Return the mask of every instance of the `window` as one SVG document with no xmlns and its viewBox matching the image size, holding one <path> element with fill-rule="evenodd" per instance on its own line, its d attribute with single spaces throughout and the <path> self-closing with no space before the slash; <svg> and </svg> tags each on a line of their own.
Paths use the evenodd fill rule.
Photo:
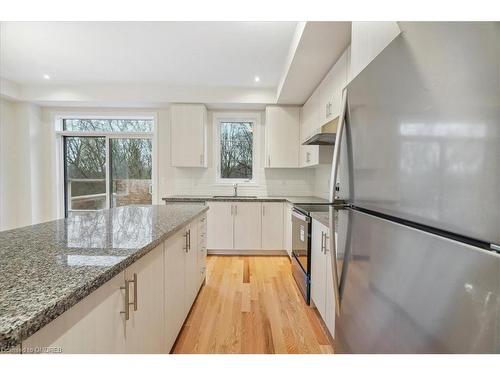
<svg viewBox="0 0 500 375">
<path fill-rule="evenodd" d="M 74 211 L 91 211 L 132 204 L 152 204 L 152 134 L 154 122 L 152 119 L 88 119 L 72 118 L 61 121 L 63 130 L 59 133 L 62 137 L 64 180 L 64 208 L 66 216 Z"/>
<path fill-rule="evenodd" d="M 254 178 L 254 123 L 250 121 L 230 121 L 220 120 L 218 123 L 218 165 L 218 180 L 221 182 L 252 182 Z"/>
</svg>

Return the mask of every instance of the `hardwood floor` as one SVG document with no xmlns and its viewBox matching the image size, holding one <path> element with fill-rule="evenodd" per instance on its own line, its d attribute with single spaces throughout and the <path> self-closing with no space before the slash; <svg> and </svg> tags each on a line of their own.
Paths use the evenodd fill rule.
<svg viewBox="0 0 500 375">
<path fill-rule="evenodd" d="M 333 353 L 332 346 L 319 318 L 313 308 L 306 305 L 291 274 L 290 262 L 286 256 L 208 256 L 207 261 L 207 275 L 206 284 L 202 289 L 189 315 L 172 351 L 174 353 L 198 353 L 202 354 L 219 353 Z"/>
</svg>

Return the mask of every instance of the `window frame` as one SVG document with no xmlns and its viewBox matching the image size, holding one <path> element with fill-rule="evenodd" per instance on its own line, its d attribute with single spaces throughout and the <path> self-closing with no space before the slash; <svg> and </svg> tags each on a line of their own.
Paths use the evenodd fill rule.
<svg viewBox="0 0 500 375">
<path fill-rule="evenodd" d="M 214 141 L 214 146 L 215 178 L 215 184 L 227 186 L 236 184 L 250 186 L 258 186 L 258 175 L 257 177 L 260 146 L 260 137 L 261 115 L 255 112 L 230 113 L 226 112 L 213 113 Z M 252 179 L 230 178 L 222 178 L 220 164 L 221 160 L 220 155 L 220 122 L 251 122 L 253 129 L 252 162 Z"/>
<path fill-rule="evenodd" d="M 98 137 L 104 137 L 106 140 L 106 165 L 109 166 L 109 140 L 112 138 L 128 138 L 151 139 L 152 145 L 152 204 L 158 204 L 159 197 L 158 170 L 158 116 L 157 112 L 133 112 L 129 114 L 128 112 L 103 112 L 68 112 L 60 113 L 53 114 L 54 131 L 56 140 L 56 158 L 57 204 L 57 211 L 60 218 L 66 218 L 65 170 L 64 155 L 64 137 L 83 137 L 87 136 Z M 132 119 L 153 120 L 153 132 L 116 132 L 94 131 L 78 131 L 64 130 L 62 122 L 66 119 Z M 106 209 L 110 209 L 110 188 L 108 183 L 106 183 Z M 110 175 L 108 166 L 106 169 L 106 180 L 109 181 Z"/>
</svg>

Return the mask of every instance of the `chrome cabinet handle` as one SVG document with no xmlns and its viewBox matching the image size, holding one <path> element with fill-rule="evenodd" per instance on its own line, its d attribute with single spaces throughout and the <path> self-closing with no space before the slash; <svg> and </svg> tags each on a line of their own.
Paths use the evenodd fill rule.
<svg viewBox="0 0 500 375">
<path fill-rule="evenodd" d="M 325 233 L 321 232 L 321 252 L 324 253 L 324 246 L 325 248 L 324 241 L 324 234 Z"/>
<path fill-rule="evenodd" d="M 190 251 L 191 249 L 191 231 L 189 228 L 188 233 L 188 245 Z"/>
<path fill-rule="evenodd" d="M 268 166 L 269 168 L 271 163 L 270 162 L 270 155 L 268 155 Z"/>
<path fill-rule="evenodd" d="M 265 216 L 265 204 L 262 204 L 262 215 Z"/>
<path fill-rule="evenodd" d="M 131 281 L 132 282 L 134 283 L 134 302 L 133 300 L 134 311 L 137 311 L 138 302 L 137 301 L 137 292 L 138 288 L 137 275 L 135 272 L 133 275 L 133 280 L 129 281 L 129 285 Z"/>
<path fill-rule="evenodd" d="M 183 248 L 185 251 L 187 253 L 189 249 L 188 240 L 188 231 L 186 231 L 184 235 L 185 239 L 185 247 Z"/>
<path fill-rule="evenodd" d="M 125 286 L 121 287 L 120 288 L 120 289 L 125 291 L 124 306 L 124 311 L 120 311 L 120 313 L 125 315 L 125 320 L 129 320 L 130 316 L 129 308 L 131 304 L 132 305 L 134 306 L 134 311 L 137 311 L 138 304 L 137 299 L 137 275 L 135 272 L 133 275 L 133 279 L 131 280 L 125 280 Z M 133 302 L 130 302 L 130 283 L 134 283 L 134 288 L 133 292 L 134 298 Z"/>
<path fill-rule="evenodd" d="M 200 154 L 200 165 L 203 165 L 203 156 L 204 155 Z"/>
<path fill-rule="evenodd" d="M 327 248 L 327 242 L 329 239 L 329 237 L 326 232 L 324 235 L 325 240 L 324 241 L 324 253 L 325 255 L 331 251 Z"/>
<path fill-rule="evenodd" d="M 129 304 L 130 306 L 129 297 L 129 290 L 128 286 L 129 282 L 127 279 L 125 282 L 125 286 L 121 287 L 120 288 L 120 289 L 125 291 L 124 302 L 124 311 L 120 311 L 120 314 L 124 314 L 125 316 L 125 320 L 129 320 L 130 315 L 129 312 Z"/>
</svg>

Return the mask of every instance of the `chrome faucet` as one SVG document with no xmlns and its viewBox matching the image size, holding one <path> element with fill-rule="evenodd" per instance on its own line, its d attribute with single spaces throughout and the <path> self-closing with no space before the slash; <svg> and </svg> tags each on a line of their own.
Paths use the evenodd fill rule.
<svg viewBox="0 0 500 375">
<path fill-rule="evenodd" d="M 236 183 L 234 184 L 233 185 L 234 192 L 233 196 L 236 197 L 238 196 L 238 184 Z"/>
</svg>

